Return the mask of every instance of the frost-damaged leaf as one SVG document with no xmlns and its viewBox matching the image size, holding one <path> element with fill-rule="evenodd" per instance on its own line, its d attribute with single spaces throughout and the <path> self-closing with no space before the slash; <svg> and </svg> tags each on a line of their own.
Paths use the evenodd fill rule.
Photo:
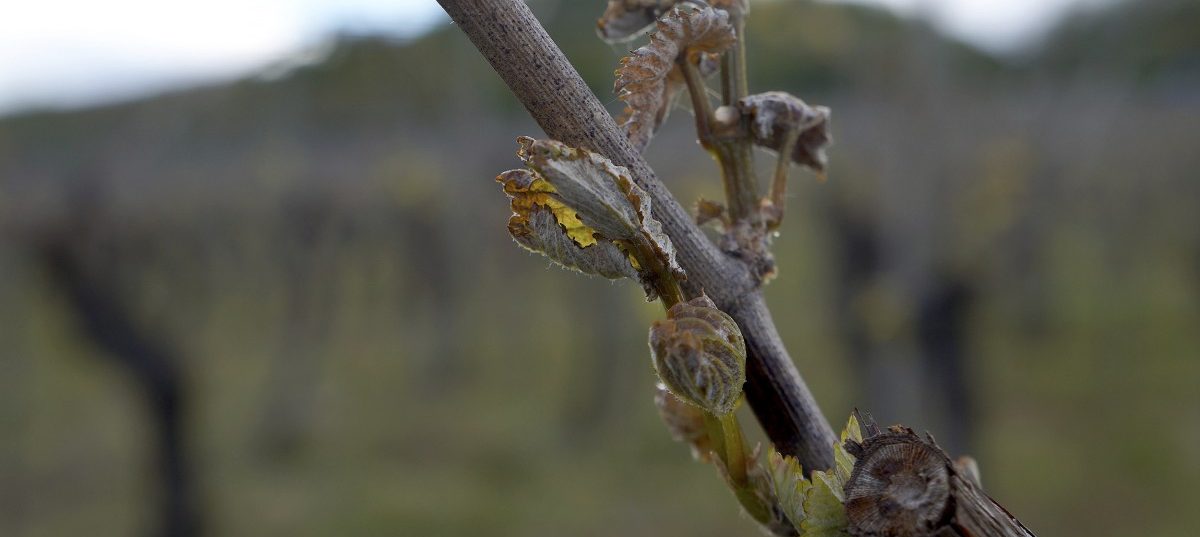
<svg viewBox="0 0 1200 537">
<path fill-rule="evenodd" d="M 661 223 L 652 216 L 651 202 L 647 193 L 635 184 L 628 175 L 624 175 L 619 178 L 619 184 L 635 207 L 642 220 L 642 226 L 640 230 L 657 256 L 661 259 L 678 281 L 686 280 L 686 274 L 677 262 L 676 255 L 673 245 L 663 229 Z"/>
<path fill-rule="evenodd" d="M 628 41 L 648 30 L 663 14 L 676 5 L 688 0 L 609 0 L 606 10 L 597 22 L 597 33 L 605 41 L 611 44 Z M 737 10 L 744 14 L 749 12 L 748 0 L 710 0 L 708 3 L 715 8 L 728 11 Z"/>
<path fill-rule="evenodd" d="M 597 23 L 597 33 L 605 42 L 614 43 L 630 40 L 648 29 L 664 13 L 681 0 L 610 0 L 605 11 Z"/>
<path fill-rule="evenodd" d="M 841 489 L 836 483 L 836 478 L 831 472 L 821 471 L 814 471 L 812 475 L 812 486 L 808 489 L 804 503 L 804 511 L 805 517 L 800 527 L 802 537 L 840 537 L 848 535 L 847 528 L 848 523 L 843 502 L 843 493 Z"/>
<path fill-rule="evenodd" d="M 650 198 L 631 179 L 627 170 L 592 152 L 567 146 L 561 142 L 520 137 L 518 155 L 529 169 L 509 171 L 497 178 L 511 198 L 514 214 L 509 223 L 509 231 L 522 245 L 546 254 L 564 266 L 608 277 L 630 276 L 631 271 L 650 290 L 649 282 L 636 264 L 629 265 L 639 250 L 651 252 L 682 281 L 685 277 L 675 258 L 674 248 L 658 222 L 652 215 Z M 551 217 L 561 233 L 556 234 L 547 217 Z M 567 240 L 584 252 L 572 250 Z M 625 259 L 625 266 L 617 263 L 618 258 Z"/>
<path fill-rule="evenodd" d="M 574 211 L 551 196 L 553 187 L 529 170 L 512 170 L 501 174 L 497 179 L 512 198 L 513 213 L 508 224 L 508 231 L 518 243 L 529 250 L 541 253 L 562 266 L 588 274 L 593 274 L 612 279 L 626 277 L 637 279 L 639 274 L 632 266 L 627 255 L 611 242 L 598 240 L 594 237 L 595 231 L 581 222 Z"/>
<path fill-rule="evenodd" d="M 595 231 L 580 221 L 575 210 L 569 207 L 553 195 L 556 191 L 554 187 L 539 175 L 529 170 L 511 170 L 498 175 L 496 180 L 501 183 L 506 194 L 509 195 L 514 213 L 509 222 L 510 232 L 515 230 L 524 231 L 527 226 L 531 212 L 538 207 L 548 211 L 561 226 L 564 233 L 581 247 L 589 247 L 597 242 L 594 236 Z"/>
<path fill-rule="evenodd" d="M 801 100 L 784 92 L 768 92 L 748 96 L 740 100 L 738 105 L 743 114 L 750 118 L 752 135 L 756 144 L 778 152 L 789 130 L 798 129 L 800 134 L 790 160 L 822 173 L 826 165 L 825 149 L 832 141 L 828 128 L 830 113 L 828 108 L 821 106 L 809 106 Z"/>
<path fill-rule="evenodd" d="M 768 459 L 772 488 L 777 505 L 795 528 L 800 528 L 805 516 L 804 501 L 813 485 L 809 480 L 805 478 L 801 466 L 795 458 L 790 456 L 783 456 L 773 449 L 769 452 Z"/>
<path fill-rule="evenodd" d="M 682 91 L 686 88 L 686 81 L 682 69 L 676 64 L 669 71 L 664 82 L 648 91 L 631 93 L 621 97 L 627 105 L 616 122 L 624 127 L 632 143 L 639 151 L 644 150 L 658 129 L 664 124 Z M 720 58 L 718 54 L 702 53 L 690 60 L 696 65 L 702 77 L 708 77 L 719 70 Z M 648 111 L 654 111 L 652 119 Z M 618 84 L 622 81 L 619 77 Z"/>
<path fill-rule="evenodd" d="M 673 100 L 684 85 L 684 78 L 676 63 L 682 58 L 699 65 L 702 73 L 715 71 L 717 64 L 716 55 L 724 51 L 736 42 L 736 37 L 727 12 L 711 8 L 684 10 L 676 8 L 657 22 L 657 30 L 651 37 L 650 43 L 636 50 L 621 60 L 616 75 L 615 92 L 627 106 L 617 121 L 625 130 L 632 144 L 639 150 L 644 149 L 657 129 L 665 119 Z"/>
<path fill-rule="evenodd" d="M 620 186 L 622 179 L 628 177 L 628 171 L 613 164 L 607 159 L 590 151 L 574 148 L 553 140 L 537 140 L 527 137 L 517 139 L 519 144 L 518 156 L 528 168 L 535 172 L 554 188 L 549 196 L 572 208 L 586 224 L 608 239 L 630 240 L 640 228 L 640 215 Z"/>
</svg>

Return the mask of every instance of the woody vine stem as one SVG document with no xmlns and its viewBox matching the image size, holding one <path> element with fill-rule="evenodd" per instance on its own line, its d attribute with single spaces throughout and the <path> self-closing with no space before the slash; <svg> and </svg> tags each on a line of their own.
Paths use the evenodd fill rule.
<svg viewBox="0 0 1200 537">
<path fill-rule="evenodd" d="M 634 181 L 645 190 L 653 204 L 654 215 L 670 239 L 688 276 L 682 288 L 690 296 L 705 294 L 736 321 L 744 336 L 747 353 L 745 397 L 778 452 L 794 456 L 805 469 L 830 468 L 834 463 L 832 445 L 838 440 L 786 351 L 760 290 L 761 280 L 753 266 L 719 249 L 699 228 L 691 216 L 667 190 L 547 33 L 522 0 L 437 0 L 475 45 L 550 138 L 603 155 L 615 164 L 627 168 Z M 739 73 L 745 63 L 738 54 L 724 56 L 737 65 L 723 76 L 724 102 L 730 102 L 742 91 L 743 81 L 730 79 L 730 73 Z"/>
<path fill-rule="evenodd" d="M 667 317 L 650 325 L 650 358 L 661 382 L 654 402 L 673 437 L 690 445 L 696 458 L 714 464 L 743 508 L 765 531 L 780 537 L 919 536 L 1029 537 L 1033 534 L 985 494 L 970 458 L 953 462 L 934 440 L 898 426 L 884 431 L 856 411 L 837 440 L 785 351 L 759 288 L 775 274 L 769 243 L 782 218 L 788 175 L 793 164 L 805 165 L 823 178 L 829 111 L 782 92 L 747 93 L 743 19 L 750 8 L 747 0 L 611 0 L 597 27 L 602 38 L 611 41 L 628 40 L 654 25 L 650 41 L 621 60 L 614 87 L 626 107 L 617 125 L 521 0 L 439 0 L 551 139 L 519 138 L 517 155 L 525 167 L 502 172 L 497 178 L 511 204 L 508 232 L 517 243 L 569 269 L 614 279 L 629 278 L 641 283 L 648 299 L 662 301 Z M 729 207 L 701 199 L 694 220 L 660 182 L 640 154 L 666 118 L 677 92 L 689 90 L 700 145 L 718 162 Z M 734 410 L 746 399 L 772 442 L 764 464 L 758 448 L 748 451 Z M 777 153 L 769 196 L 761 198 L 753 161 L 755 145 Z M 721 104 L 714 110 L 704 79 L 718 68 L 721 72 Z M 717 246 L 697 226 L 711 221 L 722 232 Z"/>
</svg>

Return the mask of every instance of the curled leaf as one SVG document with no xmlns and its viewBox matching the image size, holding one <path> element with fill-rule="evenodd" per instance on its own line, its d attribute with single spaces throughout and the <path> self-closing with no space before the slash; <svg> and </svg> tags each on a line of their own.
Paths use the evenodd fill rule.
<svg viewBox="0 0 1200 537">
<path fill-rule="evenodd" d="M 511 170 L 498 175 L 496 180 L 502 184 L 505 193 L 509 195 L 514 213 L 509 222 L 509 230 L 516 236 L 518 232 L 527 234 L 535 228 L 530 225 L 532 211 L 539 208 L 548 213 L 562 226 L 562 231 L 580 247 L 589 247 L 597 242 L 594 236 L 595 231 L 581 222 L 576 212 L 553 195 L 557 190 L 539 175 L 528 170 Z"/>
<path fill-rule="evenodd" d="M 688 0 L 609 0 L 606 10 L 597 22 L 597 34 L 605 41 L 611 44 L 629 41 L 646 31 L 665 13 L 673 7 Z M 728 11 L 736 11 L 742 14 L 748 13 L 749 9 L 748 0 L 711 0 L 709 3 L 712 7 Z"/>
<path fill-rule="evenodd" d="M 640 215 L 621 187 L 622 180 L 629 177 L 626 169 L 616 166 L 604 157 L 586 150 L 574 148 L 553 140 L 537 140 L 527 137 L 520 137 L 518 156 L 528 168 L 537 173 L 553 190 L 548 196 L 572 208 L 586 224 L 605 237 L 611 239 L 630 239 L 640 227 Z"/>
<path fill-rule="evenodd" d="M 678 263 L 673 245 L 663 229 L 661 223 L 652 216 L 651 203 L 647 193 L 639 187 L 627 176 L 623 176 L 620 181 L 620 185 L 628 198 L 635 206 L 642 223 L 640 231 L 645 239 L 644 244 L 648 245 L 656 258 L 660 260 L 678 281 L 686 280 L 686 274 Z"/>
<path fill-rule="evenodd" d="M 680 95 L 686 87 L 685 75 L 679 66 L 675 65 L 669 71 L 663 84 L 653 87 L 650 91 L 630 93 L 622 98 L 627 106 L 617 119 L 617 123 L 625 128 L 631 142 L 639 151 L 644 150 L 658 129 L 664 124 Z M 696 66 L 702 77 L 708 77 L 719 69 L 719 55 L 706 53 L 701 53 L 691 60 Z"/>
<path fill-rule="evenodd" d="M 677 304 L 669 308 L 666 320 L 656 321 L 651 327 L 649 340 L 654 368 L 663 383 L 678 398 L 717 416 L 727 415 L 734 410 L 741 396 L 745 377 L 746 348 L 742 335 L 735 321 L 722 311 L 705 295 Z"/>
<path fill-rule="evenodd" d="M 623 42 L 634 38 L 650 28 L 659 17 L 681 0 L 609 0 L 606 10 L 597 22 L 597 33 L 605 41 L 611 43 Z"/>
<path fill-rule="evenodd" d="M 678 264 L 673 246 L 659 223 L 652 215 L 651 201 L 647 193 L 632 180 L 627 169 L 616 165 L 601 155 L 582 149 L 574 148 L 553 140 L 539 140 L 523 137 L 518 139 L 520 146 L 518 155 L 530 169 L 538 173 L 555 188 L 554 197 L 576 210 L 580 219 L 603 237 L 629 245 L 629 249 L 649 248 L 679 280 L 687 279 L 685 273 Z"/>
<path fill-rule="evenodd" d="M 743 114 L 750 119 L 751 133 L 757 145 L 780 152 L 789 131 L 799 131 L 799 137 L 792 151 L 791 160 L 819 172 L 824 172 L 827 161 L 825 150 L 832 140 L 828 130 L 830 110 L 822 106 L 809 106 L 801 100 L 784 92 L 768 92 L 748 96 L 740 100 L 738 105 Z"/>
<path fill-rule="evenodd" d="M 681 401 L 668 390 L 665 385 L 660 383 L 656 385 L 655 404 L 661 418 L 674 440 L 688 444 L 691 448 L 693 457 L 698 460 L 707 462 L 711 460 L 712 445 L 705 424 L 704 411 L 696 406 Z"/>
<path fill-rule="evenodd" d="M 513 214 L 509 222 L 509 232 L 522 246 L 542 253 L 566 267 L 611 278 L 629 276 L 639 278 L 651 299 L 655 297 L 650 274 L 645 273 L 646 257 L 639 264 L 637 256 L 651 256 L 680 280 L 686 277 L 676 261 L 674 248 L 657 220 L 652 217 L 650 198 L 630 178 L 627 170 L 592 152 L 567 146 L 559 142 L 521 137 L 518 155 L 528 167 L 524 170 L 512 170 L 497 177 L 510 197 Z"/>
<path fill-rule="evenodd" d="M 610 241 L 598 241 L 594 236 L 594 231 L 579 220 L 574 211 L 538 189 L 552 188 L 542 179 L 529 170 L 511 170 L 497 177 L 511 197 L 514 214 L 509 218 L 508 229 L 512 237 L 522 246 L 532 251 L 541 253 L 562 266 L 588 274 L 598 275 L 611 279 L 626 277 L 637 279 L 639 274 L 631 265 L 628 256 Z"/>
<path fill-rule="evenodd" d="M 616 75 L 615 91 L 626 107 L 617 122 L 624 128 L 632 144 L 640 151 L 647 146 L 654 133 L 665 119 L 675 97 L 684 86 L 684 76 L 678 66 L 679 60 L 688 61 L 699 66 L 701 74 L 715 72 L 718 64 L 717 55 L 736 43 L 736 36 L 726 11 L 706 7 L 702 9 L 688 10 L 675 9 L 657 22 L 657 30 L 651 37 L 650 43 L 632 52 L 621 60 Z"/>
</svg>

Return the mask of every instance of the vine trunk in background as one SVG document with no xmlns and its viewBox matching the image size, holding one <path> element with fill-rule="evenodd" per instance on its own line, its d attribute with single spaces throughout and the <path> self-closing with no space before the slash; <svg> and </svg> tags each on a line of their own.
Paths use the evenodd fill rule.
<svg viewBox="0 0 1200 537">
<path fill-rule="evenodd" d="M 782 344 L 760 291 L 777 272 L 769 245 L 783 218 L 787 181 L 794 164 L 808 168 L 824 180 L 830 111 L 783 92 L 748 93 L 744 42 L 749 0 L 610 0 L 596 28 L 602 40 L 625 43 L 651 31 L 649 41 L 619 62 L 614 89 L 626 107 L 615 122 L 521 0 L 438 0 L 552 139 L 519 138 L 517 156 L 524 166 L 497 176 L 514 209 L 507 228 L 518 244 L 578 272 L 639 281 L 648 299 L 662 302 L 666 317 L 650 326 L 650 358 L 661 382 L 654 399 L 672 437 L 689 445 L 696 459 L 714 464 L 745 512 L 767 532 L 780 536 L 911 535 L 1029 536 L 1029 530 L 983 493 L 975 464 L 969 457 L 953 462 L 929 435 L 923 438 L 903 426 L 880 430 L 868 416 L 852 415 L 840 438 L 834 436 Z M 687 91 L 693 109 L 698 142 L 718 164 L 726 198 L 723 202 L 699 200 L 693 213 L 684 210 L 641 157 L 682 91 Z M 766 450 L 748 447 L 734 410 L 747 400 L 773 445 Z M 766 193 L 762 191 L 754 166 L 755 147 L 775 153 L 776 165 Z M 714 103 L 707 82 L 719 77 L 719 99 Z M 714 243 L 699 228 L 713 225 L 720 238 Z"/>
</svg>

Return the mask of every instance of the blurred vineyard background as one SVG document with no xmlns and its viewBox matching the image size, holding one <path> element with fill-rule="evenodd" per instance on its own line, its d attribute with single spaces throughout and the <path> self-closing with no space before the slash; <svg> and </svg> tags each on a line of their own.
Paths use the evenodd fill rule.
<svg viewBox="0 0 1200 537">
<path fill-rule="evenodd" d="M 492 177 L 515 166 L 515 137 L 541 134 L 462 34 L 445 24 L 415 39 L 343 34 L 302 62 L 284 63 L 241 81 L 71 112 L 25 112 L 0 119 L 0 510 L 0 536 L 138 535 L 155 526 L 162 499 L 155 462 L 156 411 L 130 371 L 79 318 L 87 303 L 120 318 L 173 366 L 188 482 L 206 535 L 754 535 L 712 469 L 691 462 L 661 427 L 653 410 L 645 330 L 659 313 L 634 285 L 577 277 L 517 248 L 504 232 L 508 206 Z M 1074 14 L 1042 42 L 1005 57 L 992 56 L 877 8 L 802 2 L 756 2 L 749 24 L 752 91 L 784 90 L 833 109 L 834 145 L 828 183 L 804 174 L 792 185 L 788 214 L 776 244 L 781 275 L 765 291 L 789 350 L 830 420 L 839 426 L 855 406 L 933 433 L 949 450 L 978 458 L 986 489 L 1041 535 L 1193 536 L 1200 525 L 1200 117 L 1200 7 L 1194 1 L 1135 0 Z M 591 31 L 602 6 L 544 0 L 530 3 L 599 96 L 617 111 L 610 78 L 623 49 L 602 44 Z M 682 108 L 648 150 L 649 161 L 684 202 L 721 196 L 715 169 L 692 140 Z"/>
</svg>

